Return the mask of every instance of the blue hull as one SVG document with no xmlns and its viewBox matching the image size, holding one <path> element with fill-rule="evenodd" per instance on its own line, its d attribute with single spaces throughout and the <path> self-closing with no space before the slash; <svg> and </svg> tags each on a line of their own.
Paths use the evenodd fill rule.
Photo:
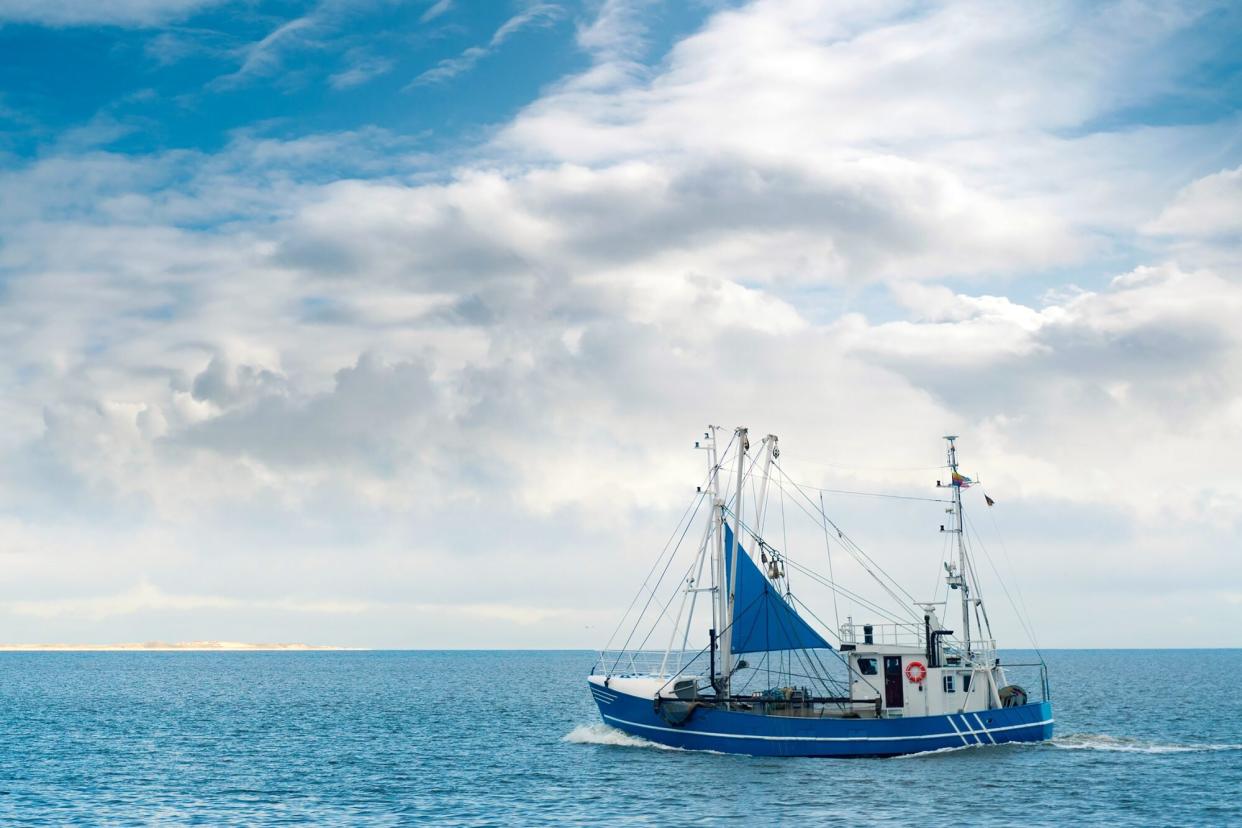
<svg viewBox="0 0 1242 828">
<path fill-rule="evenodd" d="M 959 714 L 907 718 L 865 719 L 798 718 L 698 708 L 681 725 L 672 725 L 656 710 L 652 700 L 634 697 L 595 685 L 590 686 L 604 722 L 627 733 L 676 748 L 765 756 L 840 757 L 869 757 L 901 755 L 950 748 L 1016 742 L 1039 742 L 1053 737 L 1053 716 L 1050 702 L 1032 703 L 1018 707 Z"/>
</svg>

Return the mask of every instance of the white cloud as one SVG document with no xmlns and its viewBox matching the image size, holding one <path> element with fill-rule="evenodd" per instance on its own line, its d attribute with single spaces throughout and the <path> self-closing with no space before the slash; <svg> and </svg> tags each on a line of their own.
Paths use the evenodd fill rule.
<svg viewBox="0 0 1242 828">
<path fill-rule="evenodd" d="M 1233 321 L 1242 310 L 1242 287 L 1211 272 L 1183 272 L 1172 266 L 1144 267 L 1116 278 L 1106 291 L 1080 293 L 1058 304 L 1032 309 L 999 297 L 956 296 L 919 289 L 903 298 L 922 309 L 923 320 L 891 322 L 873 326 L 856 319 L 841 326 L 852 347 L 972 414 L 986 434 L 983 463 L 1007 471 L 1002 479 L 1028 497 L 1063 498 L 1129 510 L 1133 520 L 1143 525 L 1171 520 L 1236 522 L 1242 515 L 1233 510 L 1242 495 L 1230 470 L 1242 457 L 1232 457 L 1242 430 L 1233 418 L 1242 402 L 1242 340 Z"/>
<path fill-rule="evenodd" d="M 454 57 L 441 60 L 433 67 L 419 74 L 406 88 L 444 82 L 470 71 L 480 61 L 499 48 L 512 36 L 527 28 L 552 25 L 562 17 L 564 13 L 561 7 L 554 4 L 538 3 L 531 5 L 509 18 L 497 28 L 486 45 L 469 47 Z"/>
<path fill-rule="evenodd" d="M 617 159 L 724 156 L 756 163 L 857 170 L 853 185 L 864 194 L 872 189 L 863 172 L 872 170 L 881 189 L 897 174 L 910 185 L 900 203 L 919 210 L 928 195 L 936 206 L 962 211 L 957 233 L 973 231 L 972 207 L 1046 252 L 1040 265 L 1082 255 L 1082 245 L 1109 246 L 1113 232 L 1129 232 L 1166 202 L 1191 167 L 1232 146 L 1236 127 L 1093 129 L 1095 120 L 1134 104 L 1138 97 L 1177 88 L 1179 66 L 1153 44 L 1175 36 L 1196 19 L 1193 11 L 1083 9 L 1070 3 L 1037 10 L 1026 4 L 821 4 L 783 2 L 754 2 L 714 16 L 702 30 L 676 44 L 658 73 L 635 73 L 625 56 L 607 60 L 542 97 L 499 133 L 498 146 L 526 158 L 598 164 Z M 1166 173 L 1172 157 L 1179 158 L 1176 176 Z M 1071 221 L 1078 233 L 1070 240 L 1062 232 Z M 954 258 L 957 263 L 978 260 L 967 253 Z M 1013 272 L 992 262 L 981 269 Z"/>
<path fill-rule="evenodd" d="M 1229 170 L 1223 170 L 1196 180 L 1180 190 L 1174 200 L 1144 229 L 1151 234 L 1198 239 L 1218 239 L 1223 237 L 1235 241 L 1242 237 L 1242 166 Z"/>
<path fill-rule="evenodd" d="M 443 15 L 452 9 L 454 4 L 452 0 L 435 0 L 420 17 L 420 22 L 427 23 Z"/>
<path fill-rule="evenodd" d="M 251 608 L 276 610 L 282 612 L 338 615 L 364 613 L 375 609 L 374 605 L 358 601 L 323 600 L 286 597 L 272 599 L 248 600 L 223 595 L 171 594 L 146 581 L 118 594 L 64 599 L 11 601 L 5 608 L 12 614 L 46 619 L 69 616 L 98 622 L 109 618 L 153 612 L 191 613 L 197 611 L 235 611 Z M 504 608 L 466 606 L 460 609 L 464 613 L 496 618 L 506 618 Z M 540 620 L 543 616 L 519 612 L 507 615 L 507 620 Z"/>
<path fill-rule="evenodd" d="M 272 74 L 280 69 L 283 50 L 308 41 L 308 33 L 322 24 L 315 12 L 282 23 L 261 39 L 241 49 L 242 60 L 238 70 L 213 80 L 211 86 L 217 88 L 227 88 L 240 84 L 253 77 Z"/>
<path fill-rule="evenodd" d="M 219 56 L 227 56 L 239 61 L 236 71 L 215 78 L 208 86 L 212 89 L 229 89 L 263 78 L 274 78 L 283 83 L 301 83 L 302 76 L 300 72 L 285 73 L 288 56 L 299 51 L 317 53 L 316 63 L 325 63 L 324 56 L 340 55 L 344 67 L 327 75 L 327 85 L 338 90 L 353 88 L 389 72 L 395 64 L 394 60 L 374 53 L 374 43 L 350 31 L 354 10 L 367 5 L 347 0 L 317 0 L 303 15 L 282 22 L 261 39 L 228 50 L 219 45 L 212 50 Z M 168 62 L 191 50 L 208 48 L 203 41 L 212 33 L 197 32 L 193 40 L 166 33 L 153 40 L 147 51 L 158 60 Z"/>
<path fill-rule="evenodd" d="M 643 14 L 649 11 L 653 4 L 650 0 L 604 0 L 595 16 L 580 26 L 577 35 L 578 45 L 594 55 L 599 62 L 623 60 L 637 61 L 644 49 L 647 29 Z"/>
<path fill-rule="evenodd" d="M 391 71 L 395 64 L 392 60 L 363 54 L 356 54 L 349 66 L 339 72 L 332 74 L 329 78 L 329 84 L 332 88 L 340 90 L 354 88 L 370 81 Z"/>
<path fill-rule="evenodd" d="M 851 5 L 765 0 L 718 14 L 653 69 L 634 70 L 643 6 L 611 3 L 578 36 L 596 61 L 581 77 L 566 79 L 452 169 L 430 164 L 397 137 L 376 131 L 279 141 L 243 133 L 215 156 L 180 151 L 135 159 L 77 145 L 4 173 L 2 268 L 9 274 L 1 314 L 1 499 L 24 516 L 0 541 L 29 593 L 5 595 L 11 621 L 55 620 L 58 638 L 73 639 L 74 618 L 108 619 L 114 638 L 261 638 L 333 643 L 599 643 L 583 630 L 629 597 L 607 572 L 639 572 L 697 483 L 702 457 L 683 449 L 707 420 L 779 432 L 789 465 L 820 486 L 921 492 L 929 473 L 891 471 L 939 463 L 938 434 L 961 432 L 967 458 L 1023 529 L 1014 546 L 1043 595 L 1038 606 L 1064 644 L 1084 612 L 1054 578 L 1071 568 L 1111 606 L 1176 586 L 1180 608 L 1203 596 L 1221 630 L 1237 618 L 1218 583 L 1242 575 L 1230 555 L 1242 511 L 1237 475 L 1242 399 L 1232 170 L 1198 169 L 1203 148 L 1220 145 L 1223 126 L 1093 131 L 1092 121 L 1175 83 L 1174 58 L 1154 48 L 1186 26 L 1186 14 L 1138 9 L 1127 17 L 1072 7 Z M 926 535 L 938 514 L 894 516 L 851 503 L 845 523 L 903 570 L 926 564 Z M 436 615 L 460 618 L 461 638 L 436 639 Z M 532 10 L 496 33 L 487 51 L 539 16 Z M 1215 259 L 1186 258 L 1210 241 Z M 881 470 L 818 467 L 817 459 Z"/>
<path fill-rule="evenodd" d="M 103 3 L 96 0 L 0 0 L 0 21 L 41 24 L 55 26 L 99 25 L 144 26 L 158 25 L 186 17 L 195 12 L 221 2 L 221 0 L 109 0 Z"/>
</svg>

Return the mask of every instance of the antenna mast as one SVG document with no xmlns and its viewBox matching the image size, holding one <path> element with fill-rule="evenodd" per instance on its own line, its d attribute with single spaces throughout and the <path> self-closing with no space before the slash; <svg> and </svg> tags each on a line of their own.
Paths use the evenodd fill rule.
<svg viewBox="0 0 1242 828">
<path fill-rule="evenodd" d="M 967 566 L 961 492 L 963 480 L 958 471 L 955 442 L 957 435 L 947 435 L 943 438 L 948 442 L 948 464 L 951 471 L 950 485 L 953 493 L 953 524 L 949 530 L 957 534 L 958 558 L 958 571 L 955 578 L 950 572 L 949 584 L 960 588 L 962 609 L 964 658 L 970 659 L 971 653 L 970 599 Z"/>
<path fill-rule="evenodd" d="M 725 502 L 720 487 L 719 426 L 709 425 L 710 442 L 709 461 L 711 470 L 710 489 L 712 504 L 711 542 L 715 559 L 713 569 L 716 581 L 714 585 L 714 623 L 710 645 L 714 650 L 722 641 L 729 623 L 727 619 L 729 611 L 725 572 L 724 539 L 723 527 Z M 727 676 L 729 664 L 728 646 L 721 650 L 721 674 Z M 711 682 L 716 686 L 716 675 L 711 675 Z"/>
</svg>

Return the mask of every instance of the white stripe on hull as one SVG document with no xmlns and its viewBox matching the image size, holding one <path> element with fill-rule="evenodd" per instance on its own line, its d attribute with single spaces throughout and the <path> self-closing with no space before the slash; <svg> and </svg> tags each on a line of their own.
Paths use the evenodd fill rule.
<svg viewBox="0 0 1242 828">
<path fill-rule="evenodd" d="M 724 738 L 775 741 L 848 742 L 895 741 L 950 738 L 956 735 L 965 739 L 950 719 L 949 721 L 956 733 L 927 734 L 899 736 L 862 736 L 840 737 L 785 736 L 721 733 L 678 728 L 663 727 L 633 722 L 601 713 L 602 718 L 613 722 L 649 730 Z M 1033 728 L 1055 723 L 1053 718 L 1038 722 L 1028 723 L 992 728 L 991 733 Z M 973 736 L 975 731 L 970 731 Z"/>
<path fill-rule="evenodd" d="M 952 728 L 953 728 L 957 736 L 962 739 L 963 745 L 968 747 L 970 746 L 970 742 L 953 721 L 951 716 L 945 717 Z"/>
<path fill-rule="evenodd" d="M 992 744 L 996 744 L 996 740 L 992 736 L 990 732 L 985 726 L 978 713 L 973 713 L 974 717 L 978 723 L 983 734 L 987 736 L 989 740 Z"/>
<path fill-rule="evenodd" d="M 961 717 L 961 726 L 966 733 L 975 740 L 975 744 L 979 745 L 983 745 L 983 740 L 974 729 L 964 714 L 959 714 Z M 945 716 L 951 725 L 954 724 L 952 714 Z"/>
</svg>

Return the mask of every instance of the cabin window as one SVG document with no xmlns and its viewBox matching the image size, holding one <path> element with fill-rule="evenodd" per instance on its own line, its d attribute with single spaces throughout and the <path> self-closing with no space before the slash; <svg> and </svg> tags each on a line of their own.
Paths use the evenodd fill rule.
<svg viewBox="0 0 1242 828">
<path fill-rule="evenodd" d="M 877 658 L 858 658 L 858 664 L 859 672 L 863 675 L 877 675 Z"/>
<path fill-rule="evenodd" d="M 969 674 L 962 674 L 962 691 L 966 693 L 970 693 L 971 677 Z"/>
<path fill-rule="evenodd" d="M 943 688 L 945 693 L 954 693 L 955 691 L 954 677 L 952 674 L 943 676 Z"/>
</svg>

